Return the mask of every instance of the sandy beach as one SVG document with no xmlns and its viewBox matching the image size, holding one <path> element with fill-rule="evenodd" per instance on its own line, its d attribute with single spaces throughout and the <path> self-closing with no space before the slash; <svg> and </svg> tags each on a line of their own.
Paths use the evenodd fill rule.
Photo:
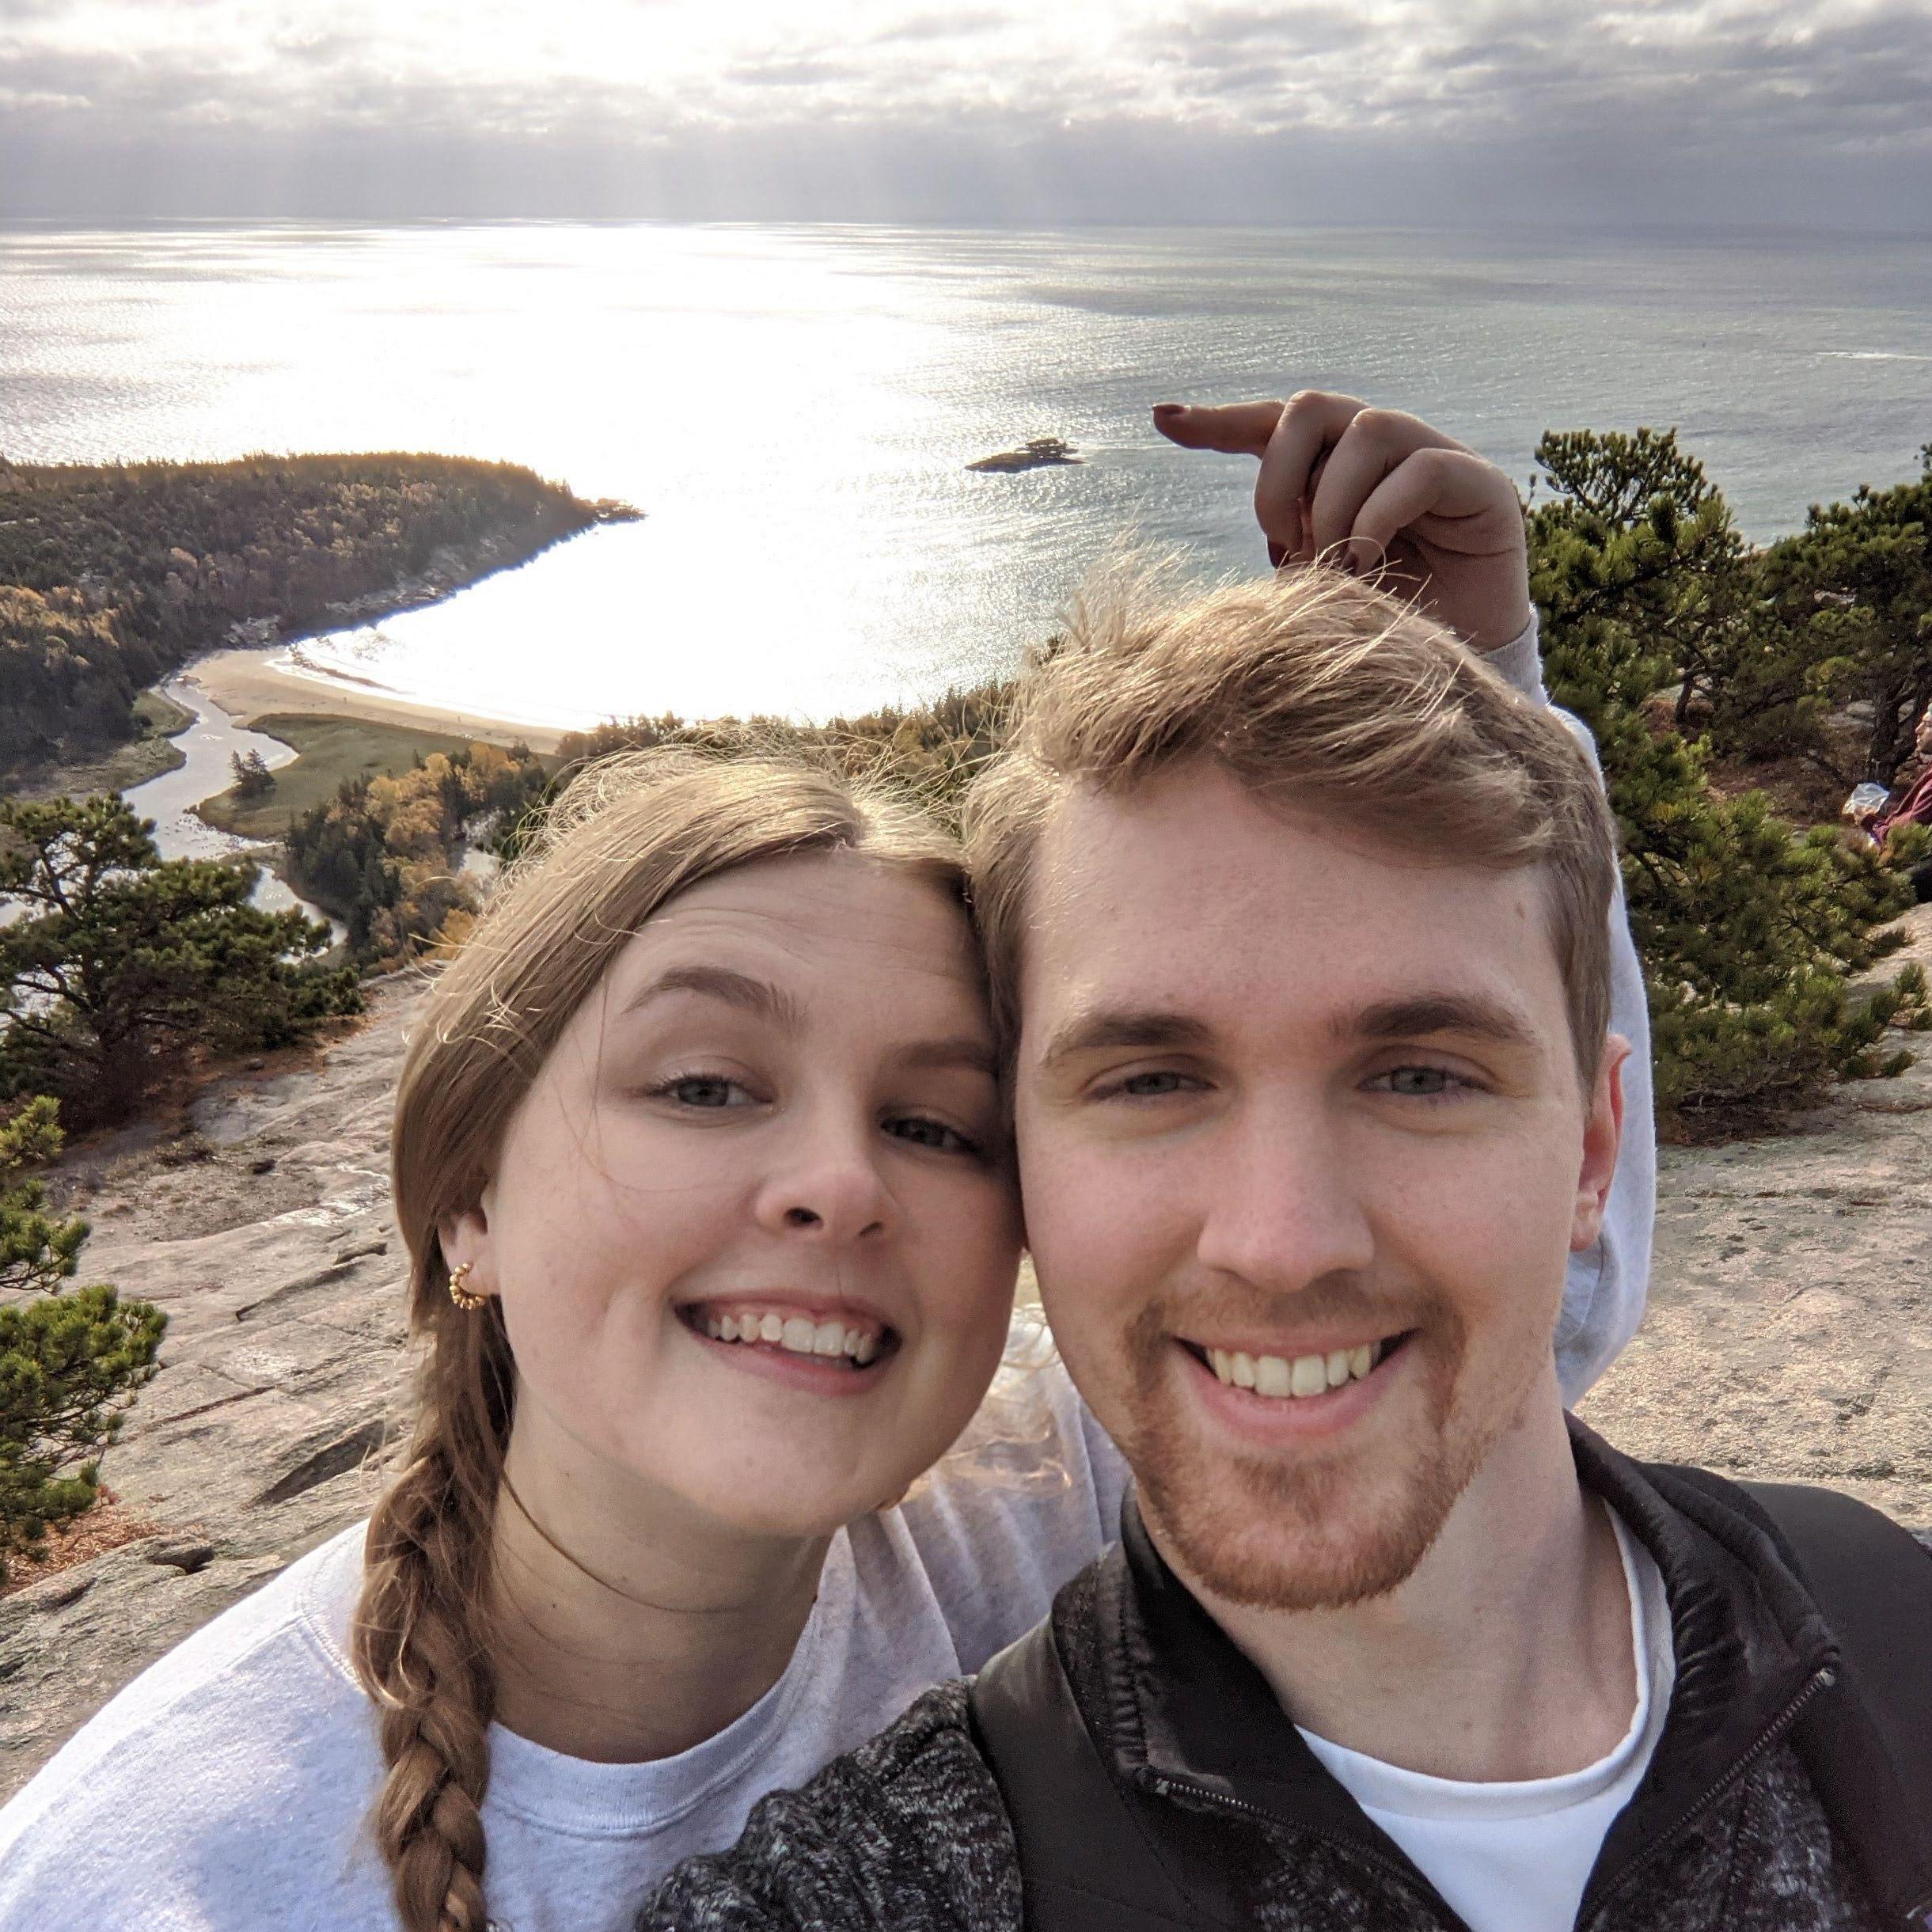
<svg viewBox="0 0 1932 1932">
<path fill-rule="evenodd" d="M 381 689 L 300 673 L 274 662 L 283 647 L 268 649 L 239 648 L 219 651 L 190 664 L 181 675 L 237 721 L 249 725 L 264 715 L 279 712 L 356 719 L 385 723 L 423 727 L 506 746 L 521 741 L 538 752 L 554 752 L 564 734 L 560 729 L 438 706 L 402 697 Z"/>
</svg>

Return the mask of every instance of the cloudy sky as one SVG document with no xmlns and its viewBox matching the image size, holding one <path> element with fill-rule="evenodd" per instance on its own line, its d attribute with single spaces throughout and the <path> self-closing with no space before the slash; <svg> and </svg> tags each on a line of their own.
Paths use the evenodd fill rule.
<svg viewBox="0 0 1932 1932">
<path fill-rule="evenodd" d="M 1055 0 L 950 6 L 862 0 L 0 0 L 0 216 L 550 214 L 945 221 L 1581 221 L 1613 226 L 1795 225 L 1932 233 L 1932 0 L 1364 0 L 1355 5 Z"/>
</svg>

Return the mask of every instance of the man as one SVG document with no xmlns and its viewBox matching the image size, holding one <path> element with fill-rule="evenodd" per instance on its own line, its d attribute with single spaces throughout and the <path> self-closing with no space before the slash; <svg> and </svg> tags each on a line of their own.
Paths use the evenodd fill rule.
<svg viewBox="0 0 1932 1932">
<path fill-rule="evenodd" d="M 1082 612 L 1024 698 L 1007 753 L 974 800 L 969 833 L 999 1013 L 1008 1031 L 1029 1232 L 1047 1313 L 1074 1380 L 1135 1471 L 1122 1547 L 1063 1591 L 1050 1624 L 990 1665 L 973 1691 L 944 1687 L 802 1792 L 766 1800 L 735 1851 L 677 1874 L 643 1923 L 685 1928 L 1351 1927 L 1414 1932 L 1932 1926 L 1928 1794 L 1900 1773 L 1932 1740 L 1882 1671 L 1905 1654 L 1892 1630 L 1835 1626 L 1761 1504 L 1714 1478 L 1633 1464 L 1566 1418 L 1551 1351 L 1569 1258 L 1596 1241 L 1619 1152 L 1628 1047 L 1607 1031 L 1613 832 L 1594 771 L 1572 735 L 1463 649 L 1512 636 L 1528 619 L 1521 519 L 1508 479 L 1414 420 L 1320 396 L 1188 419 L 1187 440 L 1264 450 L 1258 507 L 1284 556 L 1342 562 L 1186 605 L 1118 601 Z M 1885 1571 L 1912 1616 L 1932 1607 L 1932 1566 L 1909 1538 L 1844 1505 L 1831 1516 L 1861 1576 Z M 1351 578 L 1384 561 L 1434 623 Z"/>
</svg>

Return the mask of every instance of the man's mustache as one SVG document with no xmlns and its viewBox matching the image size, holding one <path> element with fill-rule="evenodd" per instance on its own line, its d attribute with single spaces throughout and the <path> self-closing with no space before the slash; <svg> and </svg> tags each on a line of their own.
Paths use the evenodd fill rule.
<svg viewBox="0 0 1932 1932">
<path fill-rule="evenodd" d="M 1198 1330 L 1253 1329 L 1292 1331 L 1320 1326 L 1357 1327 L 1378 1337 L 1457 1326 L 1447 1298 L 1429 1285 L 1372 1285 L 1352 1275 L 1324 1277 L 1304 1288 L 1273 1291 L 1221 1278 L 1165 1289 L 1140 1311 L 1130 1327 L 1130 1344 L 1137 1354 L 1156 1347 L 1171 1337 L 1190 1335 Z"/>
</svg>

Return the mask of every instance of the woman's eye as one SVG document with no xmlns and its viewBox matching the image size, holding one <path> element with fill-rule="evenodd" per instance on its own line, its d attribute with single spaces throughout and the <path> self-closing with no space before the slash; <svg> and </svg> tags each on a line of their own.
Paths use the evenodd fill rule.
<svg viewBox="0 0 1932 1932">
<path fill-rule="evenodd" d="M 925 1117 L 905 1117 L 886 1121 L 884 1130 L 892 1137 L 921 1147 L 943 1152 L 977 1154 L 981 1152 L 979 1144 L 942 1122 Z"/>
<path fill-rule="evenodd" d="M 750 1103 L 750 1097 L 741 1084 L 719 1076 L 693 1075 L 676 1078 L 652 1089 L 653 1096 L 670 1099 L 680 1106 L 703 1110 L 720 1110 Z"/>
<path fill-rule="evenodd" d="M 1376 1084 L 1386 1084 L 1385 1090 L 1399 1096 L 1428 1098 L 1441 1097 L 1469 1087 L 1470 1083 L 1443 1068 L 1425 1065 L 1398 1067 L 1377 1077 Z"/>
</svg>

